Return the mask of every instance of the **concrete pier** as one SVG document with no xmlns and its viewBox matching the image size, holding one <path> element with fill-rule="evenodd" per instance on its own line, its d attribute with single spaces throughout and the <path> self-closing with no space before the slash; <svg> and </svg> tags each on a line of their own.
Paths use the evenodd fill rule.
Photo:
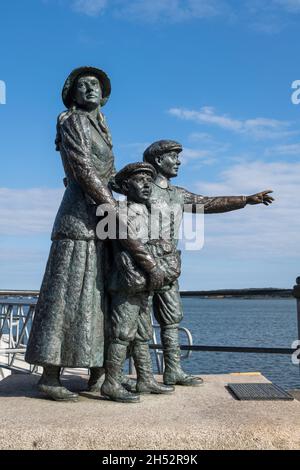
<svg viewBox="0 0 300 470">
<path fill-rule="evenodd" d="M 268 382 L 261 374 L 236 374 L 203 376 L 205 383 L 202 387 L 177 387 L 174 395 L 164 396 L 147 395 L 141 397 L 141 403 L 132 405 L 116 403 L 101 399 L 99 395 L 82 392 L 78 403 L 59 403 L 44 398 L 34 388 L 39 377 L 19 373 L 3 379 L 0 383 L 0 449 L 95 449 L 116 450 L 141 449 L 145 450 L 166 449 L 300 449 L 300 402 L 296 400 L 289 402 L 261 402 L 257 401 L 239 402 L 226 390 L 226 384 L 236 382 Z M 77 391 L 86 387 L 87 377 L 67 376 L 63 380 L 70 389 Z"/>
</svg>

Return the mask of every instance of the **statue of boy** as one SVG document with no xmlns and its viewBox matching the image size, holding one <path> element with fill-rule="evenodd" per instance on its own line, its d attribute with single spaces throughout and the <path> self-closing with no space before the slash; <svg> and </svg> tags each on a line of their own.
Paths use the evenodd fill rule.
<svg viewBox="0 0 300 470">
<path fill-rule="evenodd" d="M 152 363 L 149 348 L 149 341 L 152 337 L 152 327 L 150 310 L 152 306 L 153 287 L 148 282 L 144 272 L 140 269 L 118 240 L 113 240 L 114 262 L 108 284 L 108 288 L 111 293 L 111 317 L 110 321 L 111 333 L 110 343 L 107 350 L 105 365 L 105 380 L 101 389 L 102 396 L 118 402 L 133 403 L 139 402 L 139 393 L 167 394 L 174 391 L 174 387 L 158 383 L 153 376 Z M 149 163 L 135 163 L 125 166 L 115 177 L 115 181 L 118 186 L 127 197 L 128 234 L 131 239 L 138 238 L 156 261 L 159 269 L 163 269 L 155 255 L 155 251 L 149 245 L 148 227 L 149 223 L 149 210 L 146 205 L 151 193 L 152 182 L 157 173 Z M 123 377 L 122 373 L 129 346 L 133 357 L 137 374 L 136 393 L 132 393 L 123 387 Z M 173 282 L 178 277 L 179 272 L 168 279 L 167 272 L 165 274 L 165 283 Z"/>
<path fill-rule="evenodd" d="M 179 155 L 182 150 L 181 144 L 175 141 L 167 140 L 162 140 L 154 143 L 147 148 L 144 153 L 144 161 L 153 165 L 157 172 L 157 176 L 153 184 L 150 200 L 152 213 L 170 214 L 170 207 L 175 206 L 182 209 L 175 211 L 180 220 L 176 220 L 169 232 L 172 244 L 177 245 L 179 234 L 175 231 L 179 228 L 183 211 L 197 212 L 197 205 L 202 205 L 205 213 L 222 213 L 243 208 L 248 204 L 253 205 L 262 203 L 269 206 L 274 199 L 269 195 L 270 189 L 250 196 L 208 197 L 194 194 L 182 188 L 171 185 L 170 179 L 177 176 L 180 164 Z M 192 386 L 199 385 L 203 382 L 201 378 L 194 377 L 185 373 L 181 367 L 178 328 L 183 316 L 183 312 L 180 297 L 178 283 L 176 279 L 169 290 L 156 291 L 153 298 L 154 315 L 161 328 L 161 338 L 163 349 L 165 366 L 164 375 L 164 383 L 168 385 L 181 385 Z M 163 225 L 164 217 L 161 219 Z M 164 226 L 159 228 L 163 230 Z"/>
</svg>

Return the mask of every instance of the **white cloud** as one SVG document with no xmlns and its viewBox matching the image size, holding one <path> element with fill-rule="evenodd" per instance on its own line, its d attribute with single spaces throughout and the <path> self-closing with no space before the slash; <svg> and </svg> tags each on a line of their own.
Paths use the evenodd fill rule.
<svg viewBox="0 0 300 470">
<path fill-rule="evenodd" d="M 123 20 L 135 20 L 153 23 L 168 21 L 172 23 L 176 23 L 193 20 L 198 20 L 223 17 L 230 24 L 244 24 L 257 31 L 270 34 L 278 33 L 289 25 L 291 16 L 300 13 L 300 4 L 299 0 L 241 0 L 237 2 L 234 0 L 40 0 L 46 3 L 55 2 L 61 4 L 70 5 L 73 10 L 79 13 L 87 15 L 91 17 L 96 17 L 105 13 L 109 13 Z"/>
<path fill-rule="evenodd" d="M 140 19 L 146 21 L 169 20 L 173 22 L 179 22 L 189 20 L 194 18 L 198 19 L 214 17 L 229 12 L 229 7 L 226 0 L 72 0 L 72 8 L 76 11 L 91 16 L 96 16 L 109 9 L 116 15 L 122 18 L 131 19 Z"/>
<path fill-rule="evenodd" d="M 105 12 L 104 11 L 108 5 L 108 1 L 106 0 L 74 0 L 73 3 L 73 9 L 79 13 L 83 13 L 89 16 L 96 16 L 103 12 Z"/>
<path fill-rule="evenodd" d="M 217 16 L 224 13 L 225 6 L 225 2 L 218 0 L 132 0 L 131 2 L 123 1 L 124 6 L 121 10 L 121 14 L 127 14 L 132 17 L 136 17 L 144 20 L 151 21 L 166 19 L 173 21 L 183 21 L 195 18 L 202 19 Z"/>
<path fill-rule="evenodd" d="M 246 20 L 250 27 L 256 31 L 271 34 L 279 33 L 290 26 L 293 22 L 292 17 L 300 13 L 300 0 L 245 0 L 244 2 L 246 6 L 246 16 L 242 8 L 238 15 L 241 21 Z"/>
<path fill-rule="evenodd" d="M 284 8 L 285 9 L 289 12 L 292 13 L 300 13 L 300 0 L 273 0 L 273 2 L 274 4 Z"/>
<path fill-rule="evenodd" d="M 189 140 L 192 142 L 209 143 L 214 141 L 214 137 L 211 134 L 202 132 L 194 132 L 189 135 Z"/>
<path fill-rule="evenodd" d="M 20 189 L 0 188 L 0 235 L 23 235 L 37 233 L 48 233 L 50 234 L 56 213 L 63 194 L 63 189 L 46 189 L 40 188 Z"/>
<path fill-rule="evenodd" d="M 203 150 L 184 147 L 183 151 L 181 155 L 181 160 L 183 164 L 185 164 L 191 161 L 197 161 L 205 165 L 214 163 L 215 161 L 215 157 L 214 153 L 210 150 Z"/>
<path fill-rule="evenodd" d="M 280 156 L 300 156 L 300 143 L 295 143 L 297 144 L 292 144 L 280 145 L 270 148 L 266 149 L 265 154 L 267 156 L 279 155 Z"/>
<path fill-rule="evenodd" d="M 199 124 L 212 125 L 227 130 L 242 134 L 249 135 L 257 139 L 266 139 L 287 137 L 295 134 L 295 131 L 288 130 L 291 124 L 288 122 L 264 118 L 260 117 L 252 119 L 243 120 L 239 119 L 235 119 L 226 114 L 222 115 L 217 114 L 213 107 L 206 106 L 197 111 L 195 110 L 189 110 L 181 108 L 172 108 L 168 110 L 169 114 L 180 119 L 191 121 Z"/>
<path fill-rule="evenodd" d="M 2 267 L 4 263 L 10 264 L 8 263 L 20 263 L 20 265 L 26 264 L 34 264 L 42 259 L 40 258 L 45 258 L 45 251 L 41 250 L 29 249 L 25 249 L 23 248 L 19 249 L 15 247 L 8 250 L 6 246 L 4 250 L 1 246 L 0 255 L 0 260 Z"/>
<path fill-rule="evenodd" d="M 238 164 L 221 173 L 218 182 L 212 183 L 201 181 L 196 185 L 199 193 L 211 196 L 223 195 L 247 195 L 267 189 L 274 189 L 275 202 L 269 208 L 262 205 L 248 207 L 239 211 L 211 216 L 207 215 L 205 221 L 205 233 L 206 244 L 208 248 L 224 251 L 230 256 L 248 258 L 277 258 L 289 256 L 293 257 L 298 252 L 300 228 L 300 201 L 299 197 L 300 175 L 300 163 L 270 162 L 255 161 Z"/>
<path fill-rule="evenodd" d="M 222 128 L 234 131 L 240 131 L 242 128 L 242 122 L 233 119 L 226 115 L 221 116 L 216 114 L 213 107 L 204 106 L 198 111 L 190 110 L 179 108 L 171 108 L 169 111 L 170 114 L 181 119 L 192 121 L 199 123 L 210 124 L 216 125 Z"/>
</svg>

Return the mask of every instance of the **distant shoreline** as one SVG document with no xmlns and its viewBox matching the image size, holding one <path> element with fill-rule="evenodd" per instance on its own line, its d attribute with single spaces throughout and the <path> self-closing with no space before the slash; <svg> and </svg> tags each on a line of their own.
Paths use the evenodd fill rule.
<svg viewBox="0 0 300 470">
<path fill-rule="evenodd" d="M 293 289 L 265 288 L 250 288 L 248 289 L 226 289 L 220 290 L 198 291 L 181 291 L 181 297 L 190 297 L 213 298 L 217 298 L 221 299 L 226 298 L 246 298 L 244 299 L 253 298 L 293 298 Z"/>
<path fill-rule="evenodd" d="M 180 291 L 181 297 L 189 297 L 212 298 L 218 299 L 229 298 L 242 298 L 246 299 L 253 298 L 293 298 L 293 289 L 267 288 L 250 288 L 248 289 L 227 289 L 213 290 L 191 291 Z M 40 291 L 36 290 L 0 290 L 0 297 L 38 297 Z"/>
</svg>

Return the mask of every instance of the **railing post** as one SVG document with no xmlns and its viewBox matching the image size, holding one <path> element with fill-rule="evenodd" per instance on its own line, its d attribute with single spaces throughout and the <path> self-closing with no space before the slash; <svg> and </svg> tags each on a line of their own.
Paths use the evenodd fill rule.
<svg viewBox="0 0 300 470">
<path fill-rule="evenodd" d="M 297 316 L 298 334 L 298 349 L 300 346 L 300 278 L 299 276 L 296 280 L 296 285 L 295 285 L 293 290 L 293 294 L 296 299 L 297 305 Z M 299 363 L 299 374 L 300 372 L 300 361 Z"/>
</svg>

